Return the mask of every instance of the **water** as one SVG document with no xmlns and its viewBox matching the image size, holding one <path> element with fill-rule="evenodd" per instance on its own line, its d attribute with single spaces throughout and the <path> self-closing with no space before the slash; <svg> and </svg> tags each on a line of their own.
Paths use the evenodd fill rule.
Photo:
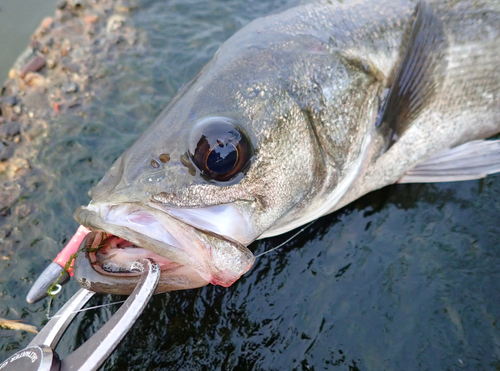
<svg viewBox="0 0 500 371">
<path fill-rule="evenodd" d="M 251 271 L 230 288 L 210 287 L 155 296 L 136 326 L 104 366 L 106 370 L 413 370 L 500 370 L 500 223 L 500 177 L 496 175 L 483 180 L 451 184 L 391 186 L 366 196 L 338 212 L 322 218 L 278 251 L 259 258 Z M 47 301 L 28 306 L 23 300 L 33 281 L 77 228 L 71 214 L 77 206 L 89 202 L 85 192 L 100 178 L 111 163 L 155 117 L 179 87 L 197 72 L 225 39 L 250 20 L 283 5 L 285 1 L 252 2 L 224 1 L 150 1 L 143 1 L 132 17 L 135 27 L 143 31 L 147 41 L 142 49 L 125 53 L 122 59 L 109 61 L 109 73 L 104 80 L 108 87 L 86 107 L 84 116 L 64 116 L 54 119 L 53 128 L 38 145 L 41 149 L 34 163 L 44 170 L 38 182 L 24 191 L 23 197 L 0 222 L 2 254 L 9 259 L 0 261 L 0 317 L 23 320 L 40 328 L 46 321 Z M 57 349 L 62 358 L 92 335 L 117 308 L 107 307 L 79 315 Z M 34 335 L 18 331 L 0 330 L 0 360 L 28 344 Z M 255 243 L 252 247 L 257 255 L 291 237 L 292 233 Z M 78 289 L 71 282 L 52 306 L 57 308 Z M 121 300 L 116 296 L 99 296 L 92 301 L 93 305 Z"/>
</svg>

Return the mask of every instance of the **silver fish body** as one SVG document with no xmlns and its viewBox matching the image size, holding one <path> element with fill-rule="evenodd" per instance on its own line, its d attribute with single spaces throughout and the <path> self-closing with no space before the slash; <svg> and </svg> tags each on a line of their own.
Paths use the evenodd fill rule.
<svg viewBox="0 0 500 371">
<path fill-rule="evenodd" d="M 479 141 L 500 132 L 500 1 L 476 2 L 473 9 L 466 1 L 425 2 L 376 0 L 336 4 L 317 2 L 302 5 L 253 21 L 230 38 L 196 77 L 182 89 L 158 118 L 114 164 L 98 185 L 91 191 L 92 203 L 77 210 L 74 217 L 84 226 L 122 238 L 120 248 L 76 260 L 76 277 L 95 290 L 120 294 L 128 292 L 136 277 L 106 269 L 106 262 L 113 261 L 126 250 L 133 254 L 144 249 L 165 259 L 159 291 L 198 287 L 208 283 L 229 286 L 252 267 L 254 257 L 247 247 L 254 240 L 283 233 L 336 210 L 371 191 L 399 181 L 446 181 L 478 178 L 499 170 L 499 144 Z M 481 155 L 484 147 L 489 156 Z"/>
</svg>

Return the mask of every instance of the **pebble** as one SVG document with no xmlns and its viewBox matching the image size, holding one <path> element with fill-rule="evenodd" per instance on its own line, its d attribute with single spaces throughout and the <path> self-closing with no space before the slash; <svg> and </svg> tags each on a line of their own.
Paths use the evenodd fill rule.
<svg viewBox="0 0 500 371">
<path fill-rule="evenodd" d="M 62 9 L 58 11 L 57 10 L 55 16 L 58 21 L 62 23 L 65 23 L 73 18 L 73 13 L 67 10 Z"/>
<path fill-rule="evenodd" d="M 63 93 L 67 94 L 76 92 L 78 89 L 78 85 L 74 82 L 67 82 L 62 85 L 61 90 Z"/>
<path fill-rule="evenodd" d="M 56 62 L 52 59 L 47 59 L 47 66 L 52 69 L 56 66 Z"/>
<path fill-rule="evenodd" d="M 59 9 L 64 9 L 67 5 L 67 1 L 65 0 L 61 0 L 57 2 L 56 7 Z"/>
<path fill-rule="evenodd" d="M 96 24 L 88 24 L 86 28 L 86 31 L 88 35 L 92 37 L 93 36 L 96 34 L 97 30 Z"/>
<path fill-rule="evenodd" d="M 49 28 L 52 26 L 54 21 L 52 17 L 47 17 L 43 19 L 41 23 L 41 27 L 48 29 Z"/>
<path fill-rule="evenodd" d="M 84 4 L 84 1 L 82 0 L 70 0 L 73 6 L 73 7 L 78 8 L 83 8 Z"/>
<path fill-rule="evenodd" d="M 122 35 L 116 35 L 109 41 L 114 44 L 118 44 L 122 43 L 126 41 L 126 38 Z"/>
<path fill-rule="evenodd" d="M 4 138 L 5 139 L 9 139 L 19 134 L 21 130 L 21 126 L 18 122 L 14 121 L 11 121 L 11 122 L 4 124 L 0 127 L 0 136 Z"/>
<path fill-rule="evenodd" d="M 5 161 L 9 159 L 13 156 L 14 152 L 14 146 L 6 146 L 1 150 L 0 155 L 0 161 Z"/>
<path fill-rule="evenodd" d="M 1 100 L 2 104 L 8 107 L 11 107 L 16 105 L 18 101 L 16 97 L 17 96 L 5 96 L 1 98 Z"/>
<path fill-rule="evenodd" d="M 44 86 L 45 84 L 45 78 L 41 75 L 37 73 L 33 72 L 28 72 L 25 77 L 26 84 L 31 87 L 35 87 Z"/>
<path fill-rule="evenodd" d="M 8 206 L 1 208 L 0 211 L 0 217 L 6 217 L 11 215 L 11 208 Z"/>
<path fill-rule="evenodd" d="M 42 45 L 39 41 L 35 40 L 32 39 L 30 42 L 30 46 L 34 49 L 41 51 L 43 50 L 43 46 Z"/>
<path fill-rule="evenodd" d="M 125 21 L 125 17 L 117 14 L 113 14 L 115 15 L 110 16 L 107 23 L 106 29 L 108 33 L 114 31 L 115 31 L 121 28 Z"/>
<path fill-rule="evenodd" d="M 47 53 L 48 51 L 47 47 L 48 48 L 52 47 L 54 43 L 54 40 L 51 36 L 49 39 L 45 41 L 44 46 L 44 51 L 45 49 Z"/>
<path fill-rule="evenodd" d="M 27 216 L 32 213 L 32 212 L 34 209 L 34 205 L 26 203 L 24 203 L 19 205 L 18 205 L 15 210 L 15 214 L 18 216 L 22 217 L 22 218 Z"/>
<path fill-rule="evenodd" d="M 74 97 L 76 98 L 69 100 L 65 102 L 66 107 L 69 108 L 73 108 L 77 107 L 81 105 L 81 101 L 78 97 Z"/>
<path fill-rule="evenodd" d="M 30 61 L 25 64 L 20 73 L 20 77 L 23 78 L 29 72 L 35 72 L 41 70 L 46 64 L 46 60 L 42 57 L 38 55 L 35 55 Z"/>
<path fill-rule="evenodd" d="M 128 12 L 136 8 L 137 6 L 136 2 L 135 1 L 133 2 L 129 0 L 118 0 L 116 5 L 115 6 L 115 10 L 124 12 Z"/>
<path fill-rule="evenodd" d="M 65 39 L 62 40 L 61 45 L 61 54 L 63 55 L 67 55 L 67 51 L 68 52 L 72 49 L 70 40 L 65 38 Z"/>
<path fill-rule="evenodd" d="M 84 22 L 88 24 L 92 24 L 97 22 L 99 20 L 99 16 L 94 14 L 95 15 L 89 15 L 84 17 Z"/>
<path fill-rule="evenodd" d="M 80 71 L 80 67 L 82 67 L 78 64 L 73 62 L 63 61 L 61 65 L 62 69 L 68 71 L 68 72 L 77 73 Z"/>
</svg>

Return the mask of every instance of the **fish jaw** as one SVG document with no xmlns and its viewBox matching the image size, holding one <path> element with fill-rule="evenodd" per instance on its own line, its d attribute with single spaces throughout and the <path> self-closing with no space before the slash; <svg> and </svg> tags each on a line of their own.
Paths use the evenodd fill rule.
<svg viewBox="0 0 500 371">
<path fill-rule="evenodd" d="M 129 295 L 133 292 L 139 281 L 140 275 L 132 270 L 128 273 L 112 274 L 102 269 L 100 265 L 96 264 L 97 256 L 101 250 L 95 251 L 95 241 L 105 244 L 108 237 L 107 234 L 100 232 L 90 232 L 84 239 L 80 246 L 80 250 L 74 261 L 74 277 L 77 283 L 82 287 L 92 291 L 106 294 Z M 208 284 L 191 266 L 182 266 L 158 255 L 141 248 L 129 248 L 133 253 L 133 260 L 125 261 L 129 268 L 131 268 L 131 262 L 144 257 L 153 258 L 159 263 L 161 271 L 159 280 L 155 293 L 202 287 Z M 110 239 L 117 239 L 117 236 L 111 236 Z M 122 255 L 119 259 L 123 261 L 124 259 Z M 165 263 L 170 266 L 165 269 Z M 104 250 L 115 250 L 110 248 Z"/>
<path fill-rule="evenodd" d="M 82 206 L 75 213 L 75 219 L 83 225 L 92 230 L 105 232 L 107 236 L 116 236 L 134 247 L 125 249 L 117 248 L 110 255 L 115 264 L 125 265 L 145 256 L 156 258 L 162 267 L 162 278 L 164 289 L 160 292 L 200 287 L 209 283 L 229 287 L 253 266 L 255 257 L 245 246 L 240 243 L 194 227 L 170 215 L 166 212 L 147 205 L 128 203 L 113 204 L 109 203 L 92 203 L 88 206 Z M 86 253 L 87 261 L 94 265 L 93 279 L 109 282 L 109 277 L 113 277 L 114 284 L 107 289 L 101 289 L 100 292 L 119 293 L 119 285 L 131 279 L 130 274 L 103 270 L 96 262 L 95 256 Z M 75 266 L 75 274 L 87 264 L 77 259 Z M 87 266 L 84 270 L 89 271 Z"/>
</svg>

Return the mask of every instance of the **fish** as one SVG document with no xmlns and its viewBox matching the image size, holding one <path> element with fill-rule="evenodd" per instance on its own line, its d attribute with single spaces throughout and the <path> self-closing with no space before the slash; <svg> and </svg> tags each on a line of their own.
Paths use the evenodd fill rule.
<svg viewBox="0 0 500 371">
<path fill-rule="evenodd" d="M 115 162 L 101 180 L 90 192 L 91 202 L 78 208 L 73 217 L 90 230 L 75 260 L 75 278 L 81 286 L 101 293 L 130 294 L 140 276 L 130 268 L 133 262 L 142 257 L 154 258 L 163 269 L 156 293 L 195 288 L 210 284 L 228 287 L 251 269 L 256 258 L 248 247 L 255 240 L 283 234 L 337 210 L 371 191 L 396 183 L 455 181 L 478 179 L 500 171 L 500 141 L 488 139 L 500 132 L 500 1 L 444 1 L 362 0 L 348 2 L 316 1 L 303 3 L 254 20 L 227 40 L 195 78 L 183 86 L 151 126 Z"/>
</svg>

